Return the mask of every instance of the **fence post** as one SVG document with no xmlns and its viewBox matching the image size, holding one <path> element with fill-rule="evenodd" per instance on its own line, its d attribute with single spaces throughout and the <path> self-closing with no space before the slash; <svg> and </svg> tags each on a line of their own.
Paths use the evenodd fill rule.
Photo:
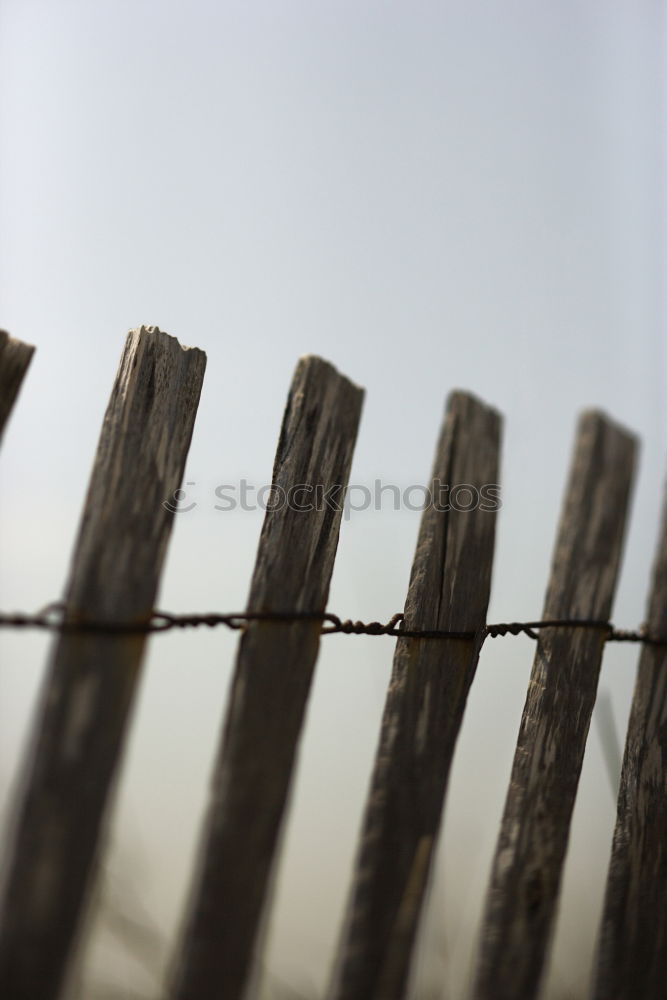
<svg viewBox="0 0 667 1000">
<path fill-rule="evenodd" d="M 145 634 L 120 635 L 64 632 L 55 643 L 45 681 L 10 841 L 9 862 L 0 900 L 0 995 L 15 1000 L 51 1000 L 58 996 L 93 867 L 102 821 L 120 752 L 145 645 Z M 66 590 L 67 620 L 143 621 L 151 612 L 174 515 L 162 505 L 180 484 L 192 432 L 205 366 L 205 355 L 197 349 L 182 349 L 177 340 L 151 327 L 129 333 L 103 425 Z"/>
<path fill-rule="evenodd" d="M 6 331 L 0 329 L 0 440 L 7 421 L 16 399 L 34 352 L 34 347 L 9 336 Z"/>
<path fill-rule="evenodd" d="M 621 778 L 616 823 L 598 944 L 597 964 L 593 990 L 594 1000 L 663 1000 L 667 980 L 667 647 L 644 645 L 640 655 L 637 678 L 629 721 Z M 664 638 L 667 634 L 667 502 L 663 514 L 662 532 L 655 560 L 647 620 L 649 634 Z"/>
<path fill-rule="evenodd" d="M 471 639 L 398 639 L 349 901 L 329 996 L 333 1000 L 396 1000 L 403 996 L 455 745 L 479 653 L 478 641 Z M 405 609 L 404 628 L 476 632 L 485 625 L 490 586 L 496 522 L 495 505 L 483 500 L 482 487 L 498 484 L 500 415 L 468 394 L 457 392 L 451 395 L 437 449 L 433 472 L 431 501 L 423 513 Z"/>
<path fill-rule="evenodd" d="M 182 936 L 175 957 L 170 995 L 175 1000 L 236 1000 L 242 996 L 248 981 L 305 710 L 318 650 L 321 622 L 250 622 L 240 643 L 224 729 L 213 778 L 211 799 Z M 274 464 L 272 505 L 266 512 L 247 607 L 248 611 L 320 613 L 325 609 L 338 539 L 342 508 L 334 509 L 331 503 L 341 504 L 349 473 L 364 393 L 317 356 L 300 360 L 291 386 Z"/>
<path fill-rule="evenodd" d="M 540 630 L 493 867 L 481 933 L 478 968 L 473 993 L 475 1000 L 528 1000 L 536 995 L 552 930 L 572 814 L 606 636 L 605 629 L 560 627 Z M 609 620 L 621 554 L 634 469 L 635 439 L 599 413 L 589 412 L 581 417 L 542 619 L 588 619 Z"/>
</svg>

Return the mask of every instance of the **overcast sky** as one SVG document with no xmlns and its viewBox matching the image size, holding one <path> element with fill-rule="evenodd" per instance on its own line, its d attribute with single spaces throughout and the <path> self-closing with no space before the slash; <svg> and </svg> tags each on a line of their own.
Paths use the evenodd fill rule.
<svg viewBox="0 0 667 1000">
<path fill-rule="evenodd" d="M 468 388 L 505 415 L 500 518 L 490 620 L 539 617 L 577 413 L 599 406 L 640 435 L 643 451 L 614 620 L 630 628 L 642 619 L 665 470 L 667 373 L 663 318 L 664 31 L 660 0 L 383 0 L 194 0 L 0 1 L 0 325 L 38 349 L 3 444 L 0 607 L 32 609 L 60 596 L 102 417 L 127 328 L 151 323 L 208 353 L 208 368 L 186 476 L 196 508 L 177 517 L 159 604 L 174 610 L 237 610 L 245 604 L 262 512 L 215 512 L 213 488 L 220 483 L 267 483 L 290 376 L 300 354 L 319 353 L 368 390 L 351 481 L 411 484 L 426 481 L 447 392 Z M 392 656 L 391 639 L 332 637 L 324 640 L 304 739 L 267 960 L 270 973 L 314 995 L 322 987 L 338 929 Z M 237 639 L 219 633 L 153 639 L 117 808 L 109 870 L 117 885 L 127 878 L 163 937 L 166 956 L 186 885 Z M 533 650 L 528 639 L 487 643 L 471 696 L 448 799 L 447 819 L 418 966 L 418 982 L 436 984 L 435 997 L 461 996 L 510 768 Z M 549 982 L 550 997 L 584 989 L 600 904 L 615 809 L 593 726 L 577 806 L 561 917 Z M 385 619 L 403 606 L 419 513 L 362 511 L 343 524 L 329 607 L 344 616 Z M 41 635 L 1 635 L 0 777 L 6 795 L 27 729 L 48 645 Z M 637 653 L 610 648 L 601 679 L 623 738 Z M 121 976 L 128 990 L 153 983 L 108 935 L 101 932 L 90 977 Z"/>
</svg>

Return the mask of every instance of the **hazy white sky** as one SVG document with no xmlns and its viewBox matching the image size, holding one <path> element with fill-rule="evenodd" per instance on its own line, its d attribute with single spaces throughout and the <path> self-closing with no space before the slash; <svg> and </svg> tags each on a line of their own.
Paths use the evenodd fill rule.
<svg viewBox="0 0 667 1000">
<path fill-rule="evenodd" d="M 0 324 L 39 348 L 2 447 L 1 607 L 37 607 L 60 594 L 99 428 L 127 328 L 151 323 L 208 352 L 208 369 L 187 472 L 198 508 L 178 516 L 159 603 L 174 610 L 239 609 L 245 601 L 262 514 L 213 510 L 215 484 L 268 478 L 287 388 L 298 355 L 319 352 L 368 390 L 352 480 L 419 483 L 427 478 L 446 393 L 453 387 L 471 389 L 506 415 L 501 515 L 490 619 L 532 618 L 540 612 L 576 416 L 583 407 L 600 406 L 642 436 L 641 466 L 615 619 L 628 627 L 642 619 L 665 466 L 667 360 L 662 322 L 664 31 L 659 0 L 412 0 L 247 0 L 240 2 L 1 0 L 0 16 Z M 392 640 L 332 637 L 324 641 L 304 740 L 268 959 L 271 972 L 306 990 L 322 986 L 338 927 L 392 654 Z M 112 878 L 134 878 L 139 898 L 169 939 L 184 890 L 236 639 L 218 634 L 157 637 L 152 643 L 115 823 Z M 449 796 L 446 829 L 418 973 L 439 984 L 442 998 L 462 992 L 511 761 L 532 653 L 529 640 L 507 639 L 485 649 L 469 706 Z M 592 729 L 550 982 L 553 994 L 581 987 L 590 958 L 615 810 Z M 344 616 L 386 618 L 403 605 L 419 514 L 362 512 L 343 525 L 330 606 Z M 7 786 L 25 733 L 48 643 L 39 635 L 2 635 L 0 777 Z M 618 726 L 624 729 L 636 652 L 622 648 L 607 655 L 600 687 L 611 690 Z M 128 990 L 142 972 L 115 959 Z M 115 945 L 101 938 L 102 975 Z"/>
</svg>

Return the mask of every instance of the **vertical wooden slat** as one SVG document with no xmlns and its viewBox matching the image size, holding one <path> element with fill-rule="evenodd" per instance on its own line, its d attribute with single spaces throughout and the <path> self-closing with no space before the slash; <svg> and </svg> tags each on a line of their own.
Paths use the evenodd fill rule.
<svg viewBox="0 0 667 1000">
<path fill-rule="evenodd" d="M 58 995 L 92 869 L 105 808 L 119 756 L 145 644 L 145 635 L 64 633 L 57 640 L 48 669 L 17 810 L 0 905 L 0 996 L 19 1000 L 51 1000 Z M 105 417 L 66 590 L 67 615 L 70 620 L 142 621 L 151 613 L 173 516 L 162 504 L 180 484 L 194 424 L 205 366 L 205 355 L 197 349 L 182 349 L 177 340 L 153 328 L 140 328 L 128 336 Z"/>
<path fill-rule="evenodd" d="M 0 440 L 2 437 L 5 426 L 18 394 L 34 352 L 34 347 L 9 336 L 6 331 L 0 329 Z"/>
<path fill-rule="evenodd" d="M 619 793 L 616 825 L 602 917 L 593 992 L 594 1000 L 662 1000 L 667 992 L 667 647 L 646 645 L 641 652 L 628 729 Z M 649 634 L 667 637 L 667 506 L 666 502 L 661 536 L 654 566 L 652 590 L 649 601 L 647 623 Z"/>
<path fill-rule="evenodd" d="M 403 996 L 457 736 L 478 658 L 478 643 L 468 639 L 398 639 L 348 908 L 329 994 L 330 1000 L 395 1000 Z M 475 494 L 453 489 L 467 484 L 478 492 L 484 484 L 498 484 L 500 415 L 471 396 L 458 392 L 451 395 L 434 462 L 432 503 L 424 509 L 405 609 L 405 628 L 474 632 L 484 627 L 490 588 L 496 515 L 483 501 L 471 510 L 445 509 L 446 505 L 463 508 Z"/>
<path fill-rule="evenodd" d="M 180 1000 L 234 1000 L 242 996 L 249 976 L 317 654 L 321 622 L 251 622 L 241 640 L 222 739 L 213 779 L 211 801 L 181 941 L 174 962 L 171 996 Z M 251 611 L 290 612 L 321 612 L 325 609 L 338 539 L 341 511 L 329 504 L 341 504 L 348 479 L 364 393 L 318 357 L 300 360 L 290 390 L 274 466 L 275 510 L 266 511 L 247 608 Z M 277 507 L 281 495 L 289 501 Z"/>
<path fill-rule="evenodd" d="M 552 931 L 571 818 L 596 691 L 605 639 L 604 629 L 575 627 L 544 629 L 540 632 L 494 861 L 482 929 L 478 968 L 473 994 L 476 1000 L 526 1000 L 536 996 Z M 592 619 L 606 621 L 610 615 L 621 554 L 634 469 L 635 438 L 597 412 L 583 414 L 579 427 L 542 618 Z"/>
</svg>

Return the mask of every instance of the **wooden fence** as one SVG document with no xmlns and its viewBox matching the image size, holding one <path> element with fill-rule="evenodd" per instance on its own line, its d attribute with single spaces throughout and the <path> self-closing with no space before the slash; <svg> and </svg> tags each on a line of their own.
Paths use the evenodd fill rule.
<svg viewBox="0 0 667 1000">
<path fill-rule="evenodd" d="M 155 328 L 142 328 L 129 333 L 106 413 L 65 593 L 64 618 L 53 647 L 7 842 L 0 900 L 0 996 L 6 1000 L 55 1000 L 60 995 L 90 891 L 147 636 L 141 627 L 150 620 L 173 518 L 161 501 L 180 487 L 207 359 Z M 556 542 L 543 619 L 562 623 L 540 629 L 481 929 L 472 1000 L 523 1000 L 537 996 L 553 929 L 568 836 L 623 546 L 635 461 L 635 438 L 598 412 L 581 416 Z M 285 504 L 266 511 L 197 861 L 165 996 L 172 1000 L 239 1000 L 247 994 L 315 664 L 342 513 L 323 503 L 308 510 Z M 432 502 L 423 513 L 402 624 L 397 644 L 354 872 L 327 1000 L 398 1000 L 406 995 L 411 958 L 440 824 L 452 759 L 484 633 L 494 551 L 495 513 L 490 509 L 454 510 Z M 592 995 L 593 1000 L 659 1000 L 667 988 L 667 659 L 667 515 L 656 558 L 646 626 L 650 638 L 642 646 L 627 738 Z M 288 398 L 273 470 L 274 488 L 308 484 L 326 491 L 347 485 L 364 393 L 319 357 L 299 360 Z M 473 396 L 455 391 L 449 401 L 434 460 L 433 482 L 481 487 L 498 481 L 501 417 Z M 0 435 L 30 360 L 32 349 L 2 334 L 0 338 Z"/>
</svg>

